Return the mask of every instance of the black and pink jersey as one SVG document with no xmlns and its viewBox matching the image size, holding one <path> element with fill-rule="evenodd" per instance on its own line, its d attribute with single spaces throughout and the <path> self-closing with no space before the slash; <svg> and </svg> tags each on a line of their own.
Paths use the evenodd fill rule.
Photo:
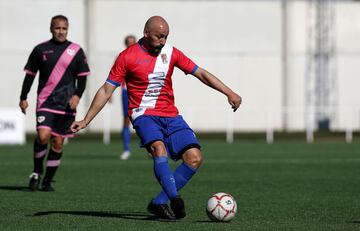
<svg viewBox="0 0 360 231">
<path fill-rule="evenodd" d="M 36 46 L 31 53 L 24 70 L 29 75 L 36 76 L 37 71 L 39 71 L 39 82 L 37 92 L 37 102 L 36 111 L 47 111 L 59 114 L 74 114 L 75 110 L 70 109 L 69 101 L 76 91 L 76 79 L 80 77 L 89 75 L 90 71 L 85 54 L 82 48 L 77 44 L 67 41 L 63 43 L 56 42 L 56 41 L 52 39 Z"/>
<path fill-rule="evenodd" d="M 139 115 L 149 115 L 170 117 L 174 117 L 178 115 L 178 110 L 174 103 L 174 96 L 171 77 L 175 66 L 182 70 L 185 74 L 194 73 L 198 67 L 195 63 L 186 56 L 179 50 L 167 44 L 163 47 L 159 55 L 155 56 L 148 53 L 142 45 L 141 39 L 138 43 L 133 45 L 121 52 L 114 64 L 110 72 L 106 82 L 117 87 L 121 85 L 124 80 L 127 86 L 129 101 L 128 113 L 134 121 Z"/>
</svg>

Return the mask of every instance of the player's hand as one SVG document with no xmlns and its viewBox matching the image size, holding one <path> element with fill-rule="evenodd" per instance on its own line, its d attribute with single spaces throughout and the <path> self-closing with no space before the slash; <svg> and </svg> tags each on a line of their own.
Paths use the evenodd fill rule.
<svg viewBox="0 0 360 231">
<path fill-rule="evenodd" d="M 78 131 L 87 127 L 87 125 L 85 121 L 86 120 L 81 120 L 83 121 L 74 121 L 70 127 L 70 130 L 74 133 L 78 132 Z"/>
<path fill-rule="evenodd" d="M 23 114 L 26 114 L 26 110 L 28 106 L 28 104 L 27 100 L 20 100 L 19 105 L 20 108 Z"/>
<path fill-rule="evenodd" d="M 232 108 L 234 112 L 239 108 L 242 101 L 242 98 L 238 95 L 236 93 L 232 92 L 228 97 L 228 101 Z"/>
<path fill-rule="evenodd" d="M 76 95 L 73 95 L 69 101 L 69 105 L 71 109 L 75 110 L 79 103 L 80 99 L 80 97 Z"/>
</svg>

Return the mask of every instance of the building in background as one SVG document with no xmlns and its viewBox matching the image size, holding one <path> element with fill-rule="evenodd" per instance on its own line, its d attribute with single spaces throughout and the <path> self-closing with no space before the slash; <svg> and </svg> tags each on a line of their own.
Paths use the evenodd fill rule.
<svg viewBox="0 0 360 231">
<path fill-rule="evenodd" d="M 360 1 L 322 1 L 331 3 L 331 13 L 329 17 L 323 14 L 323 23 L 327 23 L 322 34 L 316 34 L 318 24 L 313 21 L 319 18 L 309 16 L 320 1 L 284 1 L 280 0 L 260 1 L 243 0 L 235 1 L 163 1 L 160 5 L 150 0 L 139 1 L 123 0 L 114 1 L 98 0 L 39 0 L 35 1 L 19 0 L 0 0 L 0 59 L 2 76 L 11 80 L 11 85 L 3 86 L 0 92 L 0 108 L 16 108 L 23 75 L 21 70 L 29 52 L 29 48 L 48 35 L 46 30 L 48 17 L 59 13 L 67 15 L 71 21 L 71 37 L 85 46 L 93 73 L 88 79 L 88 87 L 79 109 L 79 117 L 83 114 L 96 90 L 106 79 L 115 55 L 125 48 L 118 44 L 127 33 L 142 31 L 144 20 L 152 15 L 162 15 L 174 30 L 170 31 L 168 44 L 175 44 L 200 65 L 204 64 L 226 83 L 234 87 L 243 97 L 243 103 L 238 114 L 219 114 L 215 111 L 227 111 L 221 94 L 207 94 L 210 89 L 201 86 L 197 79 L 186 80 L 188 77 L 179 72 L 174 73 L 176 101 L 180 111 L 195 130 L 209 132 L 230 130 L 235 132 L 264 131 L 269 129 L 283 131 L 305 131 L 309 121 L 316 129 L 320 122 L 318 114 L 324 111 L 319 107 L 309 111 L 309 105 L 330 107 L 324 118 L 329 120 L 328 127 L 331 131 L 360 130 L 360 98 L 356 94 L 360 81 L 360 26 Z M 100 132 L 104 126 L 103 118 L 108 118 L 112 131 L 118 131 L 121 127 L 118 117 L 122 116 L 120 107 L 107 105 L 110 107 L 95 119 L 88 131 Z M 316 55 L 323 55 L 329 71 L 333 75 L 327 87 L 315 78 L 309 79 L 309 71 L 317 65 Z M 329 50 L 316 54 L 314 45 L 310 50 L 311 41 L 328 33 Z M 34 127 L 35 108 L 29 108 L 29 115 L 25 119 L 26 131 L 32 131 Z M 28 100 L 35 100 L 34 90 Z M 331 100 L 327 104 L 327 94 L 331 95 Z M 326 45 L 323 40 L 318 45 Z M 107 110 L 112 116 L 105 115 Z"/>
</svg>

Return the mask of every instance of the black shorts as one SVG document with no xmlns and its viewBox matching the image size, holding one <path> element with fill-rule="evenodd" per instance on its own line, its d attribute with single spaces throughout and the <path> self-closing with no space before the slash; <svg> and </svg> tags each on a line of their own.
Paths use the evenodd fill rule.
<svg viewBox="0 0 360 231">
<path fill-rule="evenodd" d="M 37 123 L 36 127 L 37 129 L 42 128 L 46 128 L 51 130 L 51 134 L 54 136 L 69 137 L 74 137 L 73 131 L 72 133 L 70 129 L 71 124 L 75 121 L 75 115 L 70 114 L 58 114 L 50 112 L 44 111 L 39 111 L 37 112 L 36 113 L 36 123 Z"/>
</svg>

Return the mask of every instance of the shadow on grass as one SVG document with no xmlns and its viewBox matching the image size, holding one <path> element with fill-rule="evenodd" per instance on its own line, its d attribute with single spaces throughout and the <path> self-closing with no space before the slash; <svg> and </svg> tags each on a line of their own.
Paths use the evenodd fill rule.
<svg viewBox="0 0 360 231">
<path fill-rule="evenodd" d="M 231 222 L 224 222 L 218 221 L 204 220 L 199 220 L 195 222 L 198 223 L 203 223 L 207 224 L 205 223 L 210 224 L 210 223 L 213 224 L 223 224 L 221 225 L 226 224 L 231 224 Z"/>
<path fill-rule="evenodd" d="M 0 186 L 0 190 L 4 190 L 17 191 L 31 192 L 33 191 L 29 190 L 29 188 L 24 186 Z"/>
<path fill-rule="evenodd" d="M 120 212 L 111 212 L 91 211 L 46 211 L 44 212 L 38 212 L 32 215 L 33 216 L 46 216 L 54 214 L 62 214 L 78 216 L 89 216 L 105 218 L 118 218 L 131 220 L 154 221 L 169 222 L 173 222 L 173 220 L 171 220 L 161 219 L 155 216 L 140 212 L 128 212 L 124 213 Z"/>
<path fill-rule="evenodd" d="M 360 220 L 353 220 L 351 221 L 350 221 L 347 223 L 360 224 Z"/>
</svg>

